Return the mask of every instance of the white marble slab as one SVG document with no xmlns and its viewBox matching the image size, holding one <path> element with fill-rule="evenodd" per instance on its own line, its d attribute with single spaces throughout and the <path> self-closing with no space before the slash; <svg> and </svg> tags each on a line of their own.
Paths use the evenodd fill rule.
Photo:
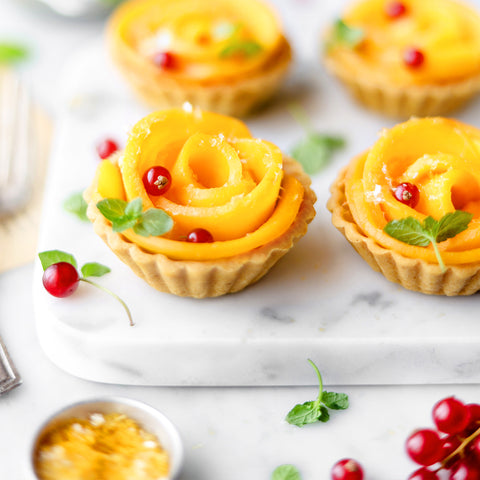
<svg viewBox="0 0 480 480">
<path fill-rule="evenodd" d="M 65 70 L 58 125 L 46 192 L 39 250 L 62 249 L 75 255 L 80 264 L 93 260 L 109 265 L 113 271 L 98 281 L 122 296 L 130 307 L 137 325 L 130 327 L 121 305 L 103 293 L 83 283 L 70 299 L 54 299 L 42 289 L 40 264 L 36 265 L 34 292 L 37 331 L 41 345 L 50 360 L 71 374 L 99 382 L 142 385 L 309 385 L 317 380 L 304 363 L 311 357 L 324 373 L 326 384 L 470 383 L 480 381 L 480 322 L 478 316 L 479 295 L 457 298 L 431 297 L 404 290 L 370 269 L 331 224 L 329 212 L 325 209 L 329 186 L 339 169 L 355 154 L 374 143 L 378 131 L 395 123 L 354 105 L 343 89 L 327 76 L 317 61 L 317 22 L 306 13 L 315 7 L 324 22 L 333 17 L 334 5 L 308 2 L 286 17 L 287 29 L 297 21 L 306 22 L 301 37 L 292 28 L 293 43 L 300 52 L 290 79 L 277 102 L 247 122 L 255 136 L 270 140 L 287 152 L 303 133 L 286 108 L 293 101 L 301 102 L 319 131 L 342 134 L 349 144 L 324 171 L 312 179 L 318 198 L 317 215 L 306 236 L 263 280 L 240 293 L 216 299 L 192 300 L 156 292 L 122 264 L 94 233 L 91 225 L 82 223 L 62 209 L 62 201 L 72 192 L 83 189 L 90 182 L 98 162 L 93 146 L 104 136 L 113 136 L 123 142 L 130 127 L 147 112 L 132 99 L 130 92 L 109 62 L 100 38 L 75 56 Z M 475 102 L 457 117 L 478 126 L 479 103 Z"/>
</svg>

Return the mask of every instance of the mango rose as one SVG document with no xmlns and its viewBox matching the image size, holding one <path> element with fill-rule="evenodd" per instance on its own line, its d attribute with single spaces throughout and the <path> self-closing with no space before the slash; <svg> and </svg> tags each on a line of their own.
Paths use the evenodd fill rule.
<svg viewBox="0 0 480 480">
<path fill-rule="evenodd" d="M 368 106 L 394 116 L 404 117 L 414 115 L 423 116 L 444 114 L 459 107 L 480 90 L 480 15 L 474 8 L 463 2 L 452 0 L 359 0 L 344 12 L 342 19 L 345 29 L 353 29 L 361 35 L 355 45 L 330 38 L 326 59 L 327 67 L 346 84 L 355 96 Z"/>
<path fill-rule="evenodd" d="M 309 180 L 296 162 L 283 156 L 278 147 L 266 141 L 253 138 L 245 125 L 240 121 L 217 114 L 195 110 L 171 109 L 150 114 L 135 125 L 119 158 L 106 160 L 100 164 L 93 183 L 86 193 L 89 204 L 89 216 L 94 222 L 96 230 L 117 254 L 139 274 L 160 290 L 188 296 L 214 296 L 242 289 L 265 274 L 275 261 L 288 251 L 303 234 L 314 215 L 313 204 L 316 197 L 309 187 Z M 131 228 L 119 233 L 114 232 L 106 219 L 100 215 L 96 205 L 106 197 L 129 201 L 141 198 L 144 211 L 152 208 L 164 211 L 172 218 L 174 227 L 163 236 L 141 236 Z M 150 194 L 145 183 L 145 174 L 153 167 L 162 167 L 169 173 L 171 185 L 163 195 Z M 199 229 L 208 232 L 213 241 L 203 242 L 188 241 L 190 232 Z M 223 273 L 229 278 L 215 281 L 212 276 L 222 277 Z M 184 276 L 192 279 L 186 283 Z"/>
<path fill-rule="evenodd" d="M 382 132 L 378 141 L 366 152 L 356 157 L 340 175 L 332 187 L 332 195 L 328 205 L 333 214 L 333 222 L 374 269 L 382 271 L 390 280 L 398 282 L 410 289 L 447 295 L 470 294 L 480 290 L 480 281 L 478 273 L 480 269 L 480 130 L 457 121 L 438 118 L 413 119 Z M 445 215 L 456 211 L 468 212 L 472 217 L 466 229 L 437 245 L 442 259 L 447 267 L 445 273 L 440 268 L 432 244 L 425 246 L 414 245 L 394 238 L 385 231 L 385 227 L 390 221 L 411 218 L 418 220 L 421 225 L 428 216 L 438 221 Z"/>
</svg>

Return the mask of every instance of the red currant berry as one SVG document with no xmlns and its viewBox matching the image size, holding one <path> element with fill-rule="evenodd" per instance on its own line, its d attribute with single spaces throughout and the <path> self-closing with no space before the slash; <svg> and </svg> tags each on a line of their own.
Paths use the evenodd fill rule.
<svg viewBox="0 0 480 480">
<path fill-rule="evenodd" d="M 362 468 L 358 462 L 352 459 L 343 459 L 335 463 L 331 470 L 331 480 L 362 480 L 364 475 Z"/>
<path fill-rule="evenodd" d="M 175 66 L 175 58 L 173 54 L 169 52 L 157 52 L 153 57 L 153 63 L 158 67 L 166 70 L 173 69 Z"/>
<path fill-rule="evenodd" d="M 458 459 L 457 455 L 452 458 L 445 464 L 445 459 L 451 455 L 460 445 L 461 441 L 457 435 L 451 435 L 443 439 L 441 459 L 443 459 L 445 468 L 450 468 Z"/>
<path fill-rule="evenodd" d="M 397 186 L 394 191 L 394 195 L 397 200 L 406 205 L 413 208 L 417 205 L 420 197 L 418 187 L 410 183 L 406 182 L 407 183 L 402 183 Z"/>
<path fill-rule="evenodd" d="M 474 404 L 467 404 L 466 407 L 469 411 L 470 417 L 470 422 L 473 423 L 480 423 L 480 404 L 472 403 Z"/>
<path fill-rule="evenodd" d="M 408 480 L 439 480 L 439 479 L 438 475 L 434 472 L 424 467 L 422 467 L 411 474 L 408 478 Z"/>
<path fill-rule="evenodd" d="M 477 436 L 472 442 L 469 446 L 469 454 L 471 454 L 474 459 L 480 464 L 480 437 Z"/>
<path fill-rule="evenodd" d="M 456 463 L 449 476 L 449 480 L 480 480 L 480 472 L 478 462 L 472 462 L 467 459 L 463 459 Z"/>
<path fill-rule="evenodd" d="M 187 237 L 187 241 L 193 243 L 212 243 L 214 240 L 212 234 L 206 230 L 201 228 L 197 228 L 190 232 Z"/>
<path fill-rule="evenodd" d="M 403 54 L 403 60 L 405 64 L 409 67 L 414 69 L 420 67 L 424 63 L 425 59 L 424 54 L 419 50 L 415 48 L 407 48 Z"/>
<path fill-rule="evenodd" d="M 42 279 L 45 289 L 53 296 L 61 298 L 69 296 L 74 293 L 78 286 L 80 280 L 79 275 L 75 267 L 71 264 L 67 262 L 60 262 L 51 265 L 45 269 Z"/>
<path fill-rule="evenodd" d="M 433 408 L 432 414 L 433 420 L 438 430 L 450 434 L 461 432 L 466 428 L 470 420 L 470 412 L 462 402 L 453 397 L 448 397 L 438 402 Z"/>
<path fill-rule="evenodd" d="M 411 459 L 421 465 L 428 466 L 437 462 L 441 459 L 442 451 L 442 445 L 443 443 L 437 431 L 430 429 L 424 429 L 413 432 L 407 439 L 406 444 L 406 450 Z"/>
<path fill-rule="evenodd" d="M 117 144 L 114 140 L 107 138 L 97 144 L 96 149 L 98 154 L 101 159 L 105 159 L 109 157 L 119 149 L 118 145 Z"/>
<path fill-rule="evenodd" d="M 407 10 L 406 6 L 403 3 L 395 1 L 393 1 L 386 4 L 385 9 L 387 16 L 393 19 L 399 18 L 405 14 Z"/>
<path fill-rule="evenodd" d="M 147 170 L 144 174 L 142 179 L 144 187 L 148 194 L 158 196 L 165 194 L 171 186 L 171 176 L 169 171 L 165 167 L 161 166 L 154 166 Z"/>
</svg>

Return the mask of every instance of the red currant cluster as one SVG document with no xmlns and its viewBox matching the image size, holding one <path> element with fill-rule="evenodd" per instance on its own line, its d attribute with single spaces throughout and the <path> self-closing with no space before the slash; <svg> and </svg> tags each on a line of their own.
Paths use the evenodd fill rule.
<svg viewBox="0 0 480 480">
<path fill-rule="evenodd" d="M 449 480 L 480 480 L 480 404 L 466 404 L 453 397 L 448 397 L 436 403 L 432 411 L 432 416 L 436 429 L 422 429 L 414 431 L 408 438 L 406 442 L 406 450 L 411 459 L 422 466 L 408 477 L 408 480 L 440 480 L 439 471 L 445 471 Z"/>
</svg>

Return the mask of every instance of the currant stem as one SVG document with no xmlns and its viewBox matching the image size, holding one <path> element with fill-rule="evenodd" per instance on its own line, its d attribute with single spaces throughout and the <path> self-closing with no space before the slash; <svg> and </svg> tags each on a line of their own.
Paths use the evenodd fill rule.
<svg viewBox="0 0 480 480">
<path fill-rule="evenodd" d="M 457 455 L 464 451 L 465 447 L 477 437 L 480 436 L 480 425 L 475 432 L 468 437 L 463 440 L 463 441 L 452 453 L 442 460 L 441 465 L 436 471 L 436 472 L 440 470 L 445 467 L 446 464 L 453 458 Z"/>
<path fill-rule="evenodd" d="M 320 403 L 321 401 L 322 396 L 323 392 L 323 381 L 319 370 L 312 360 L 308 359 L 308 361 L 314 369 L 316 372 L 318 378 L 319 384 L 319 392 L 317 400 L 317 403 Z"/>
<path fill-rule="evenodd" d="M 85 278 L 80 278 L 79 280 L 90 284 L 109 294 L 121 303 L 125 310 L 129 319 L 130 326 L 134 326 L 135 325 L 133 321 L 131 313 L 127 305 L 126 304 L 120 297 L 110 290 L 97 283 Z"/>
</svg>

